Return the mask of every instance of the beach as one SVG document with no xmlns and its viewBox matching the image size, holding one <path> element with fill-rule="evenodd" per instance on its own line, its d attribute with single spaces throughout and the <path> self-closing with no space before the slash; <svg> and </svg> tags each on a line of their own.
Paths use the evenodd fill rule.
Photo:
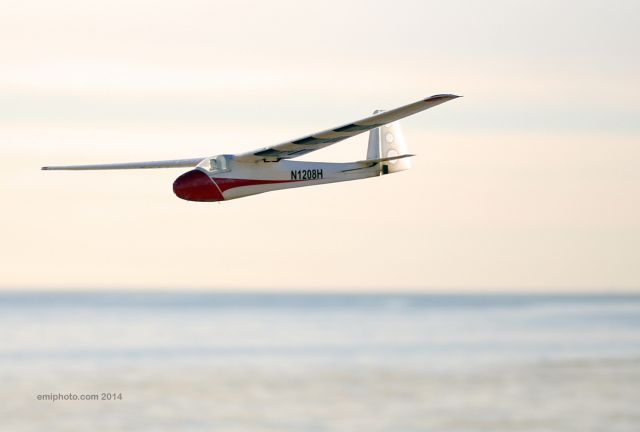
<svg viewBox="0 0 640 432">
<path fill-rule="evenodd" d="M 2 429 L 14 431 L 116 429 L 139 431 L 175 430 L 286 431 L 398 431 L 500 431 L 585 430 L 636 431 L 640 428 L 640 298 L 633 295 L 359 294 L 287 294 L 168 292 L 99 292 L 7 292 L 0 294 L 0 387 Z M 100 400 L 79 400 L 97 394 Z"/>
</svg>

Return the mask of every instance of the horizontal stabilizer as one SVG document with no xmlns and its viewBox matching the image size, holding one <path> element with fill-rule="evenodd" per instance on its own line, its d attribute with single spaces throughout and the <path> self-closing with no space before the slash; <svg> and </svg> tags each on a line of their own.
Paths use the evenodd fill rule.
<svg viewBox="0 0 640 432">
<path fill-rule="evenodd" d="M 159 161 L 136 162 L 124 163 L 101 164 L 85 165 L 55 166 L 47 166 L 40 168 L 43 170 L 101 170 L 124 169 L 140 169 L 163 168 L 192 167 L 198 165 L 204 158 L 194 158 L 190 159 L 167 160 Z"/>
<path fill-rule="evenodd" d="M 369 159 L 365 160 L 357 161 L 357 163 L 361 163 L 365 164 L 374 163 L 384 162 L 394 160 L 416 156 L 413 154 L 405 154 L 403 155 L 393 156 L 389 157 L 373 159 Z"/>
</svg>

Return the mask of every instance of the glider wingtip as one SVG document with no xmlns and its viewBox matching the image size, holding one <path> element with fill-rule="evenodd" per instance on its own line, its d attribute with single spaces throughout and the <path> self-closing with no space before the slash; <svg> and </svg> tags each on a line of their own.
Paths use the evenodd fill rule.
<svg viewBox="0 0 640 432">
<path fill-rule="evenodd" d="M 452 94 L 436 94 L 438 95 L 433 95 L 424 99 L 424 101 L 426 101 L 436 99 L 445 99 L 450 100 L 461 97 L 463 96 Z"/>
<path fill-rule="evenodd" d="M 50 168 L 46 166 L 39 168 L 42 170 L 49 170 Z"/>
<path fill-rule="evenodd" d="M 442 93 L 444 94 L 440 94 L 427 97 L 429 98 L 425 98 L 422 100 L 426 102 L 428 101 L 432 101 L 436 99 L 445 99 L 445 101 L 456 99 L 463 96 L 446 93 Z"/>
</svg>

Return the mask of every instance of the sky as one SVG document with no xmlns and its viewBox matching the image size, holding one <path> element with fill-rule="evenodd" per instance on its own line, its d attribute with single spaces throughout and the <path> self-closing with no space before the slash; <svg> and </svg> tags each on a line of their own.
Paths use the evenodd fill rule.
<svg viewBox="0 0 640 432">
<path fill-rule="evenodd" d="M 527 291 L 640 291 L 640 45 L 640 4 L 636 1 L 359 1 L 182 1 L 2 0 L 0 20 L 0 196 L 0 289 L 173 289 L 325 291 Z M 223 203 L 193 203 L 176 199 L 170 186 L 182 169 L 99 172 L 42 172 L 40 166 L 186 158 L 241 152 L 289 140 L 442 92 L 465 96 L 401 121 L 413 159 L 412 170 L 376 179 L 275 192 Z M 303 157 L 307 160 L 350 161 L 364 158 L 367 138 L 363 135 Z"/>
</svg>

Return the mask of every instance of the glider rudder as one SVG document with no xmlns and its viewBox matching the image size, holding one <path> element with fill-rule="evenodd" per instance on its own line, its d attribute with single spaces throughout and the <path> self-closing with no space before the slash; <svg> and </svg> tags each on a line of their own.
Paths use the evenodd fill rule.
<svg viewBox="0 0 640 432">
<path fill-rule="evenodd" d="M 404 139 L 399 121 L 395 121 L 370 131 L 367 153 L 367 160 L 394 158 L 382 162 L 382 173 L 386 174 L 411 169 L 411 163 L 409 158 L 397 158 L 395 157 L 408 154 L 408 149 Z M 373 113 L 376 114 L 383 111 L 378 110 Z"/>
</svg>

